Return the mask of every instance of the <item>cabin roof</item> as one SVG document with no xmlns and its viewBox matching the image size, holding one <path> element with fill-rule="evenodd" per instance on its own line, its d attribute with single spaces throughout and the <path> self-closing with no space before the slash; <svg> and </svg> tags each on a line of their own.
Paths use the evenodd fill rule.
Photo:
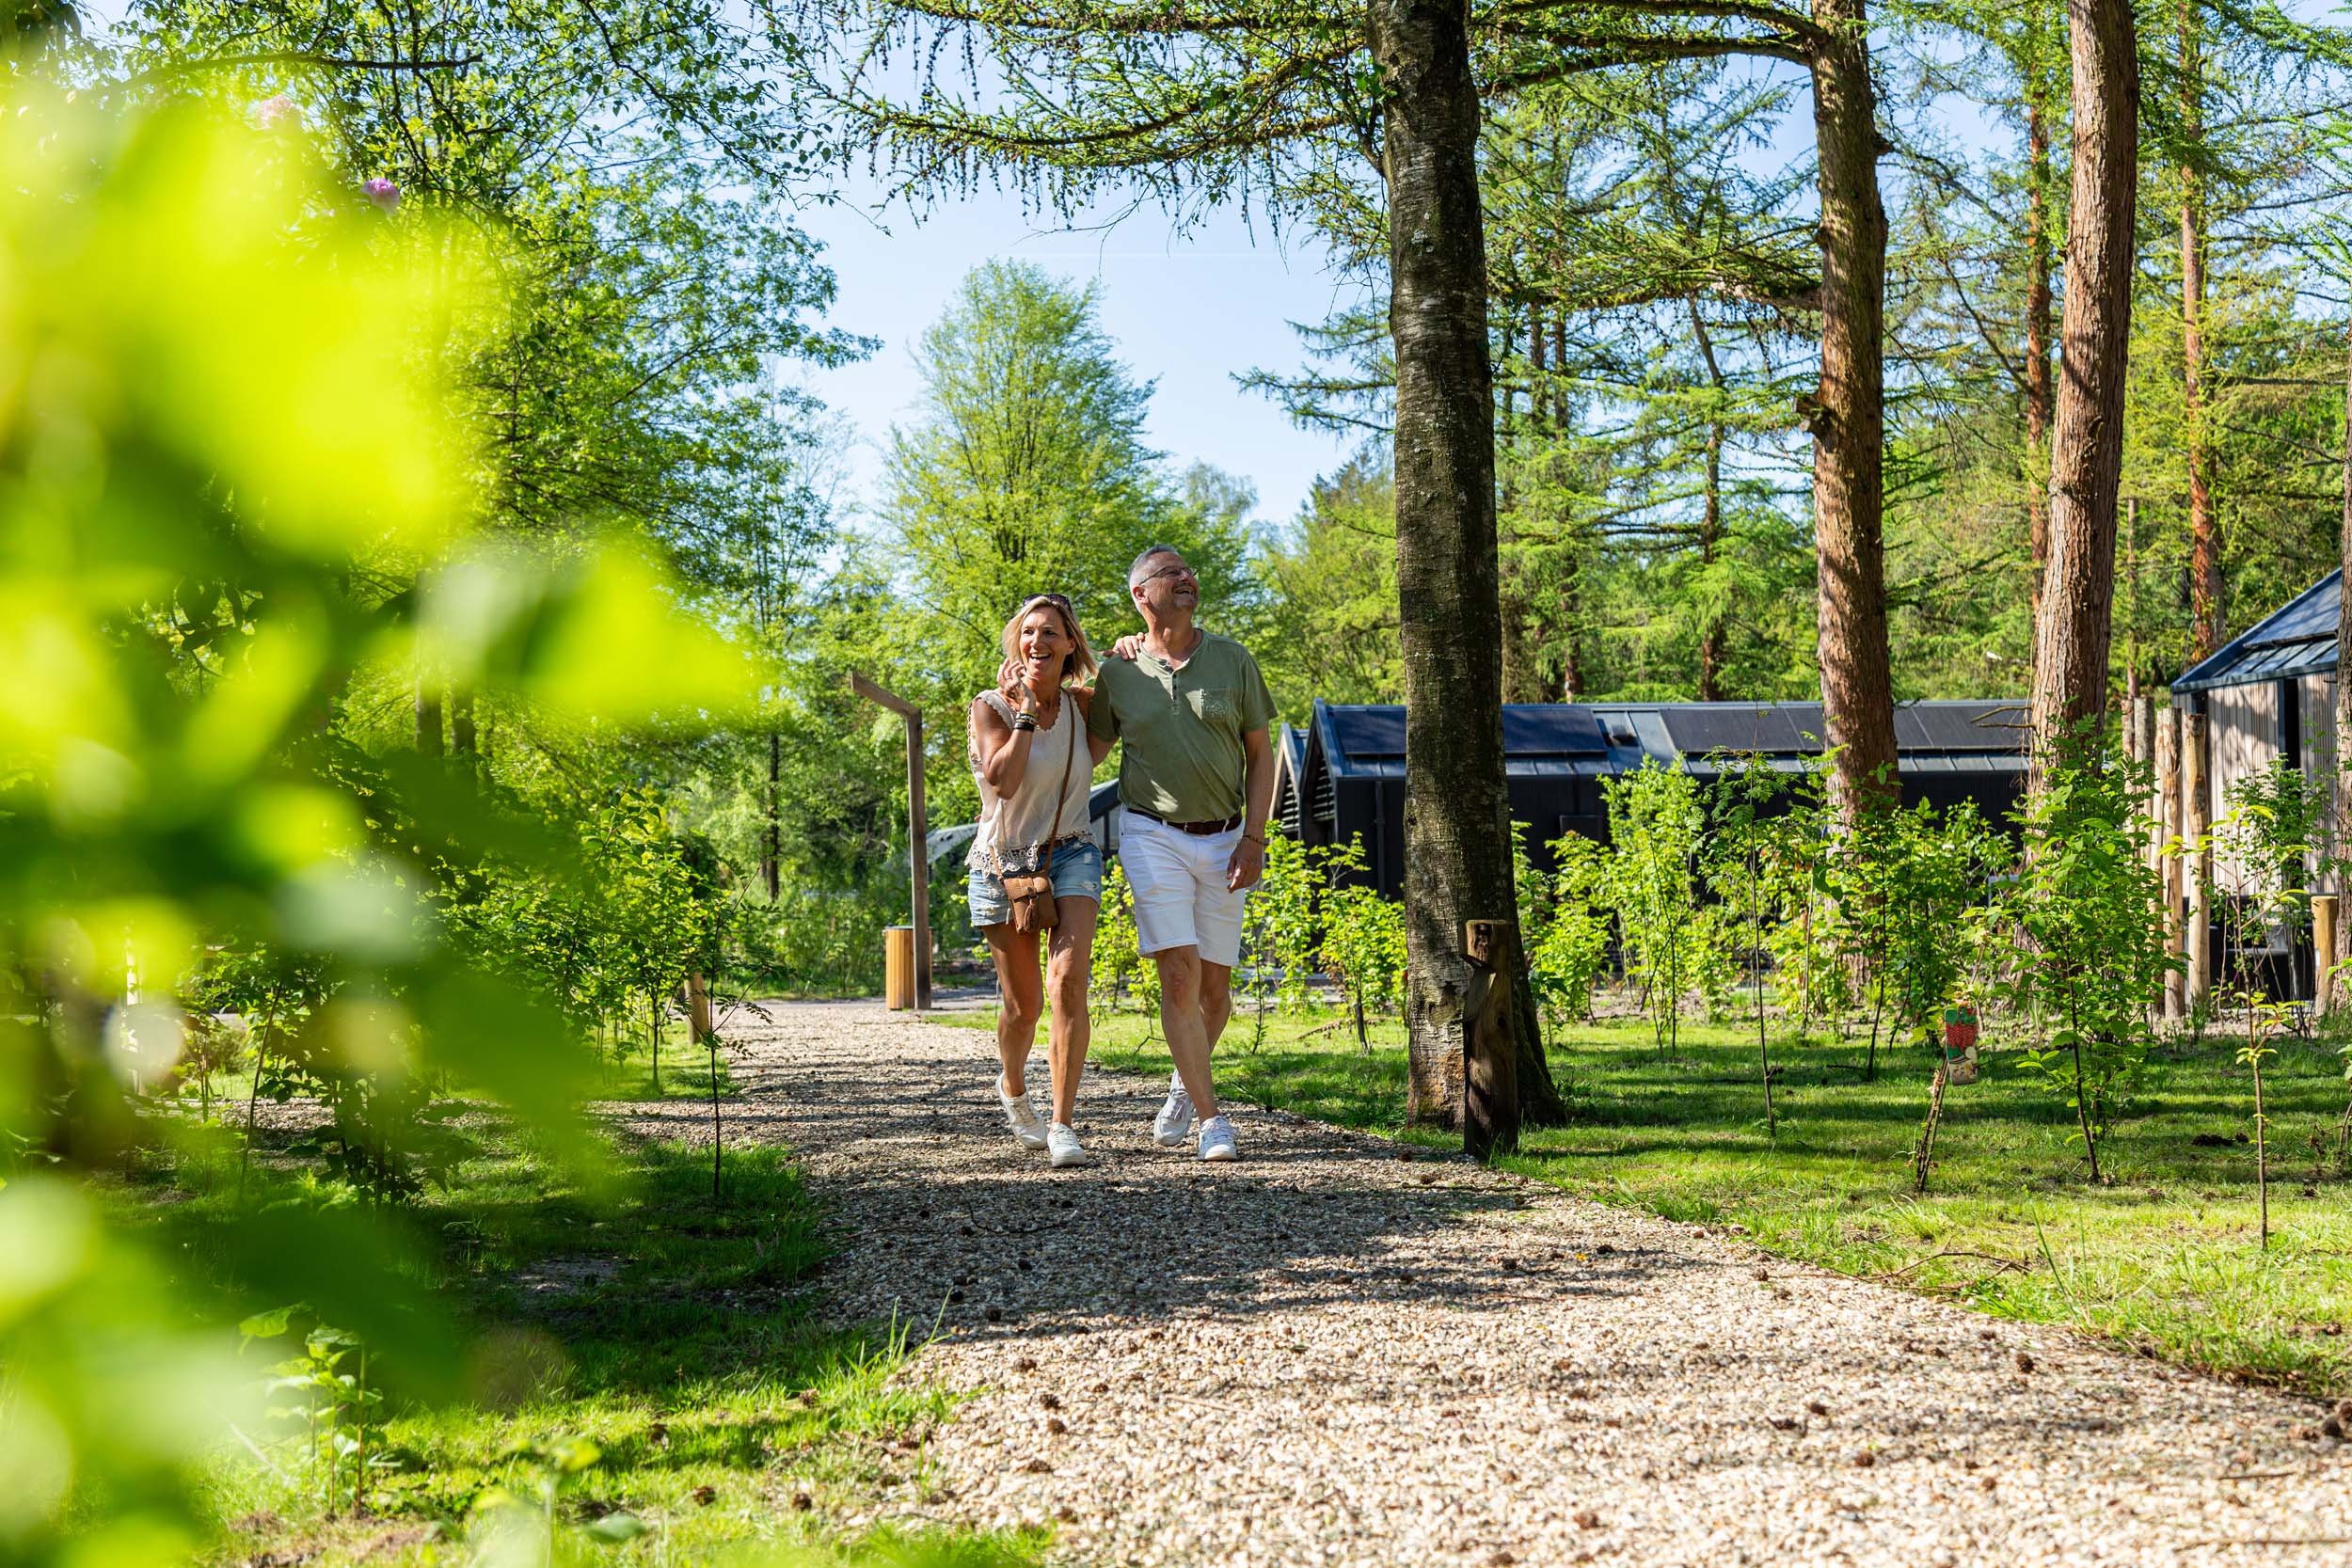
<svg viewBox="0 0 2352 1568">
<path fill-rule="evenodd" d="M 1682 765 L 1702 777 L 1715 770 L 1708 758 L 1717 752 L 1756 753 L 1774 768 L 1795 772 L 1823 751 L 1824 710 L 1813 702 L 1505 705 L 1502 721 L 1506 775 L 1513 777 L 1600 777 L 1633 771 L 1645 760 Z M 2025 708 L 2021 701 L 1929 701 L 1901 705 L 1896 713 L 1899 767 L 1905 772 L 2014 772 L 2023 768 Z M 1397 705 L 1334 705 L 1318 701 L 1311 727 L 1325 763 L 1334 779 L 1401 777 L 1404 771 L 1405 709 Z"/>
<path fill-rule="evenodd" d="M 2341 573 L 2340 568 L 2174 679 L 2169 689 L 2183 695 L 2242 685 L 2331 673 L 2336 669 Z"/>
</svg>

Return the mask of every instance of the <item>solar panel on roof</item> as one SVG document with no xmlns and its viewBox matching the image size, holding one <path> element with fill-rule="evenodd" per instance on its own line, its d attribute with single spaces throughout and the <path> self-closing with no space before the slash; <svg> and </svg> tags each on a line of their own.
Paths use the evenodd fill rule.
<svg viewBox="0 0 2352 1568">
<path fill-rule="evenodd" d="M 2244 635 L 2249 647 L 2263 647 L 2275 643 L 2318 639 L 2334 640 L 2339 623 L 2340 594 L 2331 582 L 2324 580 L 2249 630 Z"/>
<path fill-rule="evenodd" d="M 1506 756 L 1537 755 L 1586 755 L 1605 753 L 1606 742 L 1598 719 L 1592 710 L 1574 705 L 1509 705 L 1502 711 L 1502 733 Z"/>
<path fill-rule="evenodd" d="M 1697 757 L 1718 750 L 1785 755 L 1804 749 L 1802 737 L 1791 717 L 1776 705 L 1715 705 L 1664 706 L 1660 713 L 1675 747 L 1687 757 Z"/>
<path fill-rule="evenodd" d="M 1406 732 L 1405 710 L 1401 705 L 1334 706 L 1328 709 L 1335 746 L 1343 759 L 1357 760 L 1402 757 L 1405 753 Z"/>
<path fill-rule="evenodd" d="M 1899 724 L 1907 717 L 1921 736 L 1917 745 L 1941 752 L 2011 752 L 2021 749 L 2026 714 L 2023 704 L 1933 703 L 1898 710 Z"/>
</svg>

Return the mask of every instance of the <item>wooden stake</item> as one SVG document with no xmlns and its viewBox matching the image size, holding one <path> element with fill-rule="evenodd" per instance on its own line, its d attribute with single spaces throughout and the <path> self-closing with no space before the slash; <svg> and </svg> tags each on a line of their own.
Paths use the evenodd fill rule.
<svg viewBox="0 0 2352 1568">
<path fill-rule="evenodd" d="M 2339 897 L 2335 895 L 2319 895 L 2312 897 L 2314 983 L 2313 987 L 2314 1013 L 2324 1015 L 2330 1011 L 2332 986 L 2331 966 L 2335 945 Z"/>
<path fill-rule="evenodd" d="M 2209 887 L 2210 854 L 2201 846 L 2211 828 L 2209 720 L 2202 712 L 2188 712 L 2182 719 L 2181 788 L 2183 816 L 2182 835 L 2187 849 L 2182 863 L 2186 909 L 2184 953 L 2187 965 L 2185 1004 L 2190 1013 L 2200 1012 L 2210 1003 L 2211 965 Z"/>
<path fill-rule="evenodd" d="M 1514 921 L 1472 920 L 1464 924 L 1463 951 L 1473 971 L 1464 1006 L 1464 1101 L 1462 1117 L 1465 1151 L 1483 1162 L 1517 1148 L 1520 1126 L 1513 1001 L 1514 982 L 1520 963 L 1518 932 Z"/>
<path fill-rule="evenodd" d="M 932 972 L 928 909 L 928 869 L 926 818 L 924 797 L 924 752 L 922 713 L 917 705 L 874 683 L 861 673 L 852 672 L 850 682 L 854 692 L 902 716 L 907 730 L 910 842 L 914 980 L 914 1009 L 918 1015 L 930 1010 L 932 997 Z"/>
</svg>

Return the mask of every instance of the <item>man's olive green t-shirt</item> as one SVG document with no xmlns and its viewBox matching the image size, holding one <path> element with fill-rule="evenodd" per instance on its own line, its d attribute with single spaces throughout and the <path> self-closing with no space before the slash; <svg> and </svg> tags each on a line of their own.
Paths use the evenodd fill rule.
<svg viewBox="0 0 2352 1568">
<path fill-rule="evenodd" d="M 1208 633 L 1184 666 L 1175 670 L 1147 651 L 1132 661 L 1112 657 L 1103 661 L 1088 724 L 1092 736 L 1121 741 L 1120 801 L 1173 822 L 1219 820 L 1243 814 L 1246 768 L 1245 733 L 1268 727 L 1276 709 L 1256 662 L 1240 643 Z"/>
</svg>

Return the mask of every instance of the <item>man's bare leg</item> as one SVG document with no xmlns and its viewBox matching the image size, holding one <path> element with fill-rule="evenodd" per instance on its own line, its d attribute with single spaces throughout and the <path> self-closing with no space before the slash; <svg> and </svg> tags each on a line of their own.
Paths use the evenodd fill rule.
<svg viewBox="0 0 2352 1568">
<path fill-rule="evenodd" d="M 1205 971 L 1224 967 L 1203 964 L 1195 944 L 1161 950 L 1152 955 L 1160 981 L 1160 1014 L 1163 1034 L 1168 1041 L 1176 1072 L 1198 1117 L 1204 1120 L 1217 1114 L 1218 1109 L 1210 1070 L 1210 1052 L 1214 1039 L 1205 1016 Z M 1220 1032 L 1230 1008 L 1230 969 L 1218 984 L 1225 998 L 1224 1010 L 1217 1015 L 1216 1027 Z"/>
<path fill-rule="evenodd" d="M 1204 960 L 1200 961 L 1200 1010 L 1208 1051 L 1213 1053 L 1232 1013 L 1232 967 Z"/>
</svg>

